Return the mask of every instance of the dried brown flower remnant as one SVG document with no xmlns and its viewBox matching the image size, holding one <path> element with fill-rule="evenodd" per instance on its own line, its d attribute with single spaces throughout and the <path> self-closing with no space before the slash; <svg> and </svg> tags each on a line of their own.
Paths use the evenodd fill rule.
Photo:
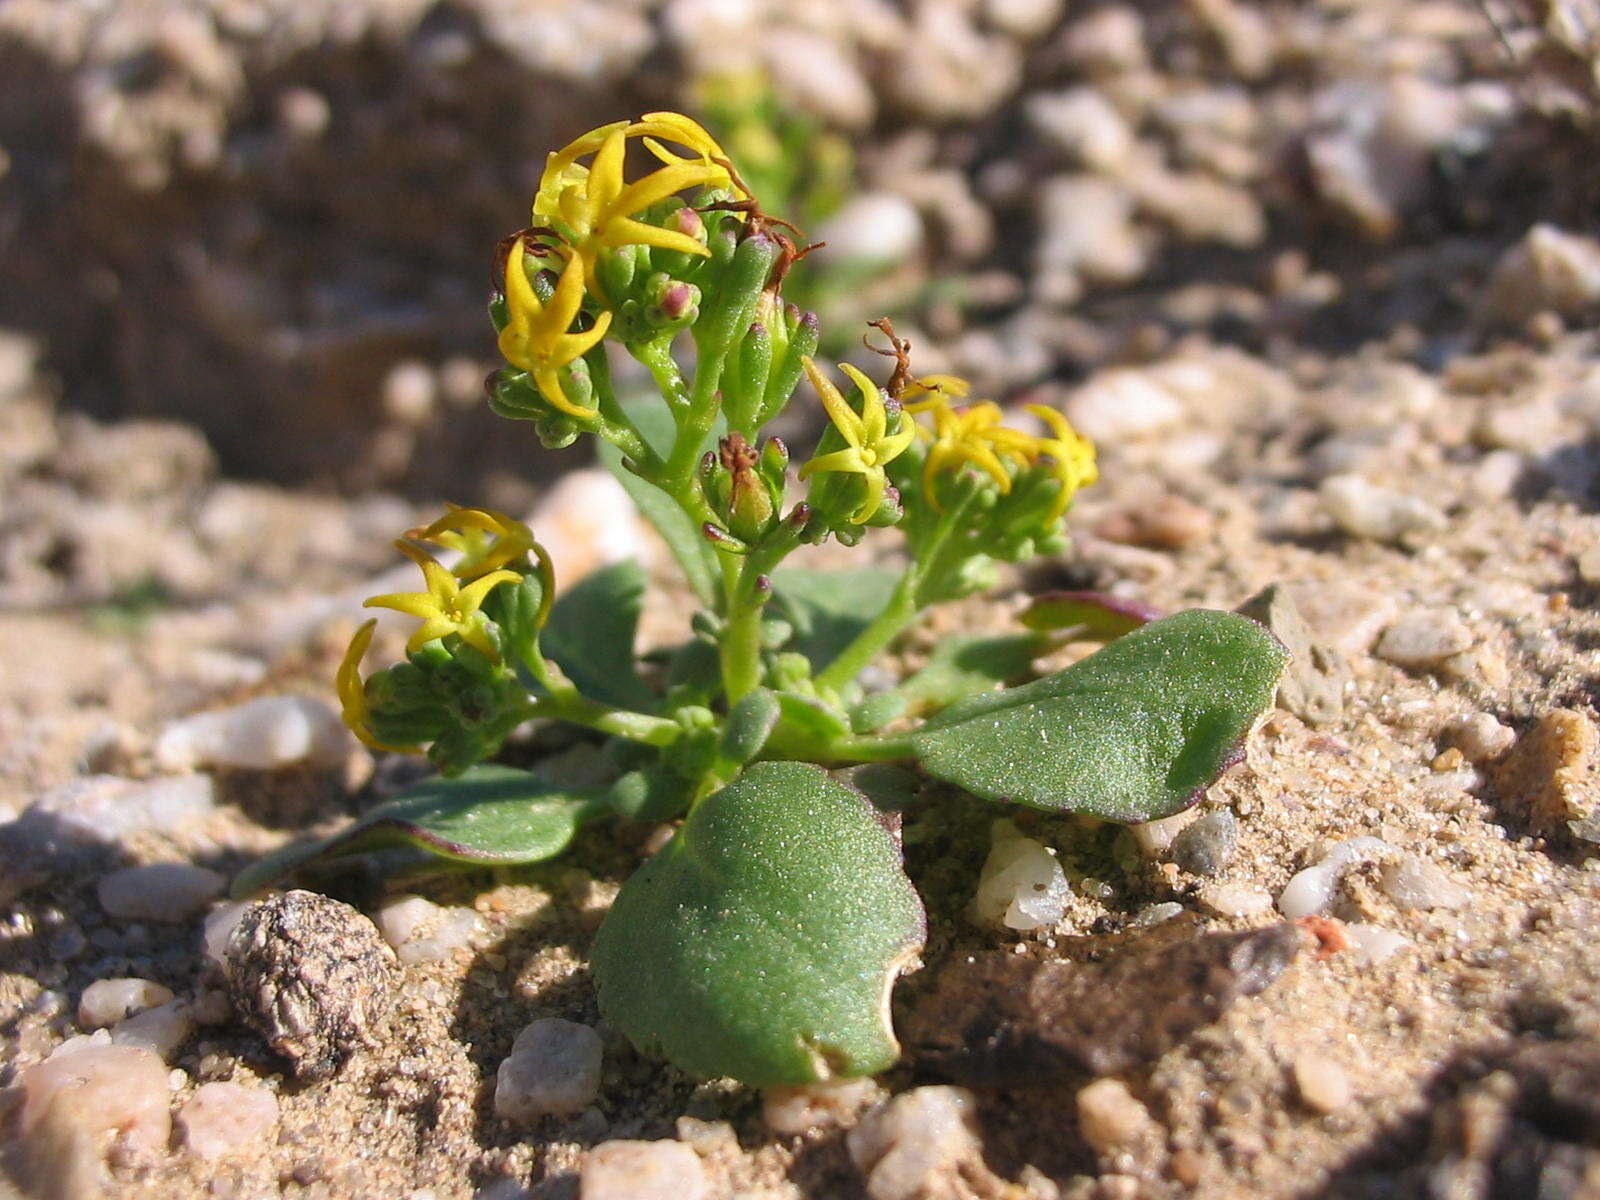
<svg viewBox="0 0 1600 1200">
<path fill-rule="evenodd" d="M 237 1011 L 273 1050 L 288 1060 L 296 1077 L 316 1081 L 331 1076 L 361 1047 L 374 1044 L 377 1029 L 393 1005 L 401 973 L 394 955 L 370 920 L 347 905 L 308 891 L 296 890 L 256 903 L 244 912 L 229 940 L 227 954 L 230 996 Z"/>
</svg>

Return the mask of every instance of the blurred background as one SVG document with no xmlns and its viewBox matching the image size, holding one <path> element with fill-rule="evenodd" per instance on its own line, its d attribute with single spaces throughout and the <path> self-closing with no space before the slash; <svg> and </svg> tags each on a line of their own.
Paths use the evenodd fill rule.
<svg viewBox="0 0 1600 1200">
<path fill-rule="evenodd" d="M 1057 399 L 1101 367 L 1158 360 L 1191 338 L 1233 345 L 1282 365 L 1375 343 L 1428 369 L 1492 336 L 1553 336 L 1600 301 L 1593 110 L 1600 25 L 1593 5 L 1562 0 L 1354 0 L 1253 4 L 1227 0 L 196 0 L 6 0 L 0 7 L 0 603 L 208 594 L 218 575 L 302 569 L 308 539 L 333 561 L 393 529 L 400 497 L 528 503 L 555 467 L 530 434 L 488 414 L 480 385 L 494 358 L 485 306 L 492 246 L 520 225 L 545 152 L 590 125 L 662 106 L 694 111 L 723 139 L 773 210 L 831 246 L 792 276 L 794 297 L 825 312 L 835 353 L 852 353 L 860 320 L 889 312 L 917 344 L 920 369 L 955 368 L 1001 399 Z M 350 519 L 318 523 L 317 497 L 350 497 Z"/>
</svg>

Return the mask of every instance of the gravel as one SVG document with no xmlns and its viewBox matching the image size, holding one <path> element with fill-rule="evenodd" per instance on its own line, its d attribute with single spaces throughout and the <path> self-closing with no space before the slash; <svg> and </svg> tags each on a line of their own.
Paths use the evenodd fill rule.
<svg viewBox="0 0 1600 1200">
<path fill-rule="evenodd" d="M 109 915 L 122 919 L 174 923 L 186 920 L 219 896 L 228 885 L 225 877 L 209 869 L 181 863 L 162 863 L 125 868 L 108 874 L 99 883 L 97 891 L 100 904 Z"/>
<path fill-rule="evenodd" d="M 972 916 L 979 924 L 1027 932 L 1050 926 L 1062 919 L 1069 885 L 1058 861 L 1041 842 L 1023 836 L 1009 820 L 999 820 L 993 824 L 991 849 L 985 861 L 971 908 Z"/>
<path fill-rule="evenodd" d="M 1446 518 L 1436 507 L 1417 497 L 1376 485 L 1356 474 L 1341 474 L 1325 478 L 1320 487 L 1321 502 L 1328 515 L 1341 531 L 1352 536 L 1384 542 L 1397 542 L 1412 535 L 1437 532 L 1447 528 Z"/>
<path fill-rule="evenodd" d="M 869 1200 L 915 1200 L 924 1196 L 957 1195 L 957 1180 L 964 1174 L 976 1172 L 987 1178 L 978 1131 L 975 1099 L 969 1091 L 956 1087 L 930 1086 L 903 1092 L 868 1112 L 845 1139 L 850 1158 L 863 1177 Z"/>
<path fill-rule="evenodd" d="M 178 1111 L 177 1124 L 184 1143 L 193 1154 L 206 1161 L 221 1159 L 272 1136 L 279 1119 L 278 1098 L 266 1088 L 234 1082 L 218 1081 L 201 1084 Z"/>
<path fill-rule="evenodd" d="M 164 1004 L 173 999 L 173 992 L 159 983 L 141 978 L 116 978 L 97 981 L 85 989 L 80 999 L 78 1010 L 78 1022 L 86 1031 L 110 1026 L 141 1011 Z"/>
<path fill-rule="evenodd" d="M 137 1013 L 118 1022 L 111 1030 L 113 1044 L 136 1046 L 147 1049 L 169 1063 L 175 1059 L 177 1053 L 193 1031 L 195 1022 L 188 1005 L 184 1001 L 174 1000 Z"/>
<path fill-rule="evenodd" d="M 1354 1094 L 1347 1075 L 1339 1063 L 1324 1054 L 1306 1051 L 1295 1058 L 1292 1069 L 1295 1083 L 1300 1097 L 1305 1104 L 1318 1113 L 1331 1114 L 1347 1107 L 1353 1102 Z"/>
<path fill-rule="evenodd" d="M 690 1147 L 675 1141 L 612 1140 L 595 1147 L 585 1156 L 580 1175 L 579 1200 L 704 1200 L 708 1186 L 701 1160 Z"/>
<path fill-rule="evenodd" d="M 880 1098 L 880 1088 L 871 1078 L 859 1078 L 793 1087 L 766 1088 L 762 1097 L 762 1115 L 767 1127 L 781 1136 L 799 1136 L 815 1130 L 849 1126 L 862 1108 Z"/>
<path fill-rule="evenodd" d="M 166 770 L 191 770 L 201 765 L 250 770 L 269 770 L 302 763 L 317 767 L 335 767 L 345 760 L 353 741 L 336 713 L 322 701 L 300 696 L 268 696 L 232 708 L 198 714 L 170 723 L 161 733 L 153 750 L 157 762 Z"/>
<path fill-rule="evenodd" d="M 1238 845 L 1238 823 L 1231 810 L 1223 809 L 1202 816 L 1176 836 L 1168 850 L 1168 858 L 1183 870 L 1202 877 L 1215 876 L 1223 870 L 1233 857 Z"/>
<path fill-rule="evenodd" d="M 1317 863 L 1295 874 L 1277 898 L 1278 909 L 1291 920 L 1323 913 L 1332 902 L 1335 888 L 1342 873 L 1358 863 L 1369 862 L 1394 853 L 1394 847 L 1380 838 L 1365 836 L 1343 841 L 1330 848 Z"/>
<path fill-rule="evenodd" d="M 1143 1142 L 1150 1142 L 1161 1136 L 1161 1130 L 1146 1108 L 1120 1079 L 1101 1079 L 1084 1087 L 1076 1093 L 1075 1104 L 1081 1136 L 1098 1155 L 1111 1156 L 1128 1150 Z"/>
<path fill-rule="evenodd" d="M 1429 670 L 1452 667 L 1474 644 L 1474 636 L 1456 612 L 1445 608 L 1408 613 L 1385 630 L 1378 643 L 1376 652 L 1379 657 L 1404 668 L 1418 670 Z"/>
<path fill-rule="evenodd" d="M 144 1048 L 93 1042 L 86 1039 L 60 1047 L 50 1058 L 27 1069 L 20 1077 L 22 1100 L 19 1127 L 38 1183 L 54 1183 L 58 1195 L 99 1195 L 98 1158 L 119 1144 L 136 1158 L 149 1159 L 165 1152 L 170 1130 L 168 1071 L 157 1056 Z M 73 1191 L 89 1183 L 92 1189 Z"/>
<path fill-rule="evenodd" d="M 542 1116 L 575 1114 L 593 1103 L 599 1095 L 602 1069 L 603 1045 L 599 1035 L 589 1026 L 556 1018 L 533 1021 L 517 1035 L 510 1054 L 497 1069 L 494 1097 L 495 1116 L 514 1123 L 527 1124 Z"/>
</svg>

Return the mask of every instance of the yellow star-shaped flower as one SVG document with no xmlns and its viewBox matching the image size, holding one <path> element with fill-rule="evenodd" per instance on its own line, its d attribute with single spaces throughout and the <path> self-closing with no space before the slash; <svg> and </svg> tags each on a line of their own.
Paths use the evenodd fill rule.
<svg viewBox="0 0 1600 1200">
<path fill-rule="evenodd" d="M 1001 426 L 1001 409 L 991 402 L 987 401 L 958 410 L 942 402 L 930 409 L 933 428 L 922 432 L 932 439 L 923 466 L 922 484 L 924 493 L 935 510 L 940 510 L 935 483 L 940 471 L 955 470 L 970 464 L 990 476 L 1003 494 L 1010 491 L 1011 477 L 1002 460 L 1001 453 L 1026 461 L 1029 437 Z"/>
<path fill-rule="evenodd" d="M 428 526 L 409 532 L 408 536 L 459 552 L 461 559 L 450 569 L 459 579 L 471 580 L 524 559 L 535 550 L 535 539 L 527 525 L 503 513 L 451 504 L 447 513 Z"/>
<path fill-rule="evenodd" d="M 649 113 L 637 123 L 617 122 L 593 130 L 549 157 L 533 206 L 534 224 L 563 226 L 576 257 L 583 263 L 587 287 L 597 296 L 601 294 L 595 270 L 599 253 L 627 245 L 642 244 L 704 257 L 710 253 L 700 241 L 680 231 L 662 228 L 635 219 L 638 213 L 671 196 L 697 186 L 730 186 L 743 195 L 734 183 L 721 148 L 699 124 L 679 113 Z M 664 165 L 630 184 L 624 178 L 624 161 L 628 139 L 638 137 Z M 697 152 L 693 158 L 676 155 L 661 143 L 664 138 Z M 592 154 L 588 167 L 577 160 Z"/>
<path fill-rule="evenodd" d="M 518 238 L 506 259 L 505 278 L 508 322 L 497 338 L 499 349 L 508 362 L 530 373 L 545 399 L 556 408 L 580 420 L 596 417 L 597 409 L 582 407 L 566 397 L 559 372 L 593 348 L 605 336 L 613 315 L 603 311 L 589 330 L 571 333 L 569 328 L 581 309 L 584 293 L 584 267 L 575 253 L 567 258 L 549 303 L 541 302 L 525 270 L 525 244 Z"/>
<path fill-rule="evenodd" d="M 802 358 L 803 367 L 813 387 L 817 392 L 834 426 L 847 442 L 847 448 L 815 457 L 802 466 L 799 473 L 801 480 L 820 472 L 860 473 L 868 482 L 867 494 L 861 506 L 849 519 L 854 523 L 863 523 L 871 519 L 881 505 L 888 483 L 885 466 L 906 450 L 917 435 L 913 423 L 901 416 L 896 433 L 888 433 L 888 413 L 882 392 L 866 375 L 850 364 L 841 364 L 841 368 L 857 386 L 861 397 L 861 413 L 857 412 L 810 358 Z"/>
<path fill-rule="evenodd" d="M 430 555 L 402 540 L 396 546 L 422 569 L 427 587 L 425 592 L 385 594 L 364 601 L 364 607 L 388 608 L 420 619 L 423 623 L 407 642 L 407 653 L 415 653 L 429 642 L 454 634 L 488 658 L 498 661 L 498 653 L 486 630 L 479 610 L 490 592 L 501 583 L 519 580 L 520 576 L 514 571 L 502 569 L 485 574 L 464 587 L 460 586 L 455 577 Z"/>
<path fill-rule="evenodd" d="M 1052 507 L 1051 519 L 1057 519 L 1063 514 L 1075 493 L 1099 479 L 1094 443 L 1073 429 L 1062 413 L 1046 405 L 1030 404 L 1025 408 L 1052 430 L 1053 437 L 1037 439 L 1038 453 L 1051 459 L 1054 467 L 1052 472 L 1061 483 L 1061 489 Z"/>
<path fill-rule="evenodd" d="M 370 619 L 361 625 L 353 637 L 336 673 L 336 689 L 341 705 L 341 717 L 344 723 L 363 744 L 374 750 L 398 753 L 416 753 L 421 750 L 419 746 L 393 746 L 377 740 L 370 728 L 370 713 L 360 672 L 360 664 L 370 646 L 377 623 L 377 619 Z"/>
</svg>

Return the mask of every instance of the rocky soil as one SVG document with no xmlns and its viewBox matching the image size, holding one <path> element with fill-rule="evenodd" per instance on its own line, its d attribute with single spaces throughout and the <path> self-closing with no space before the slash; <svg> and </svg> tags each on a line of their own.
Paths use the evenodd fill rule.
<svg viewBox="0 0 1600 1200">
<path fill-rule="evenodd" d="M 24 1195 L 755 1199 L 1600 1196 L 1600 349 L 1592 8 L 1584 4 L 1062 5 L 1045 0 L 744 6 L 702 0 L 294 6 L 258 0 L 13 3 L 0 9 L 5 276 L 0 353 L 0 997 L 5 1175 Z M 1058 402 L 1101 446 L 1102 480 L 1074 510 L 1075 548 L 936 618 L 889 665 L 913 667 L 947 630 L 1004 629 L 1030 593 L 1092 586 L 1163 608 L 1249 606 L 1297 655 L 1247 757 L 1189 815 L 1134 830 L 996 809 L 930 785 L 906 820 L 907 865 L 930 905 L 931 941 L 896 1002 L 906 1059 L 881 1080 L 771 1095 L 689 1078 L 637 1054 L 598 1019 L 584 957 L 599 918 L 661 830 L 600 829 L 544 868 L 394 882 L 361 875 L 245 910 L 222 899 L 230 872 L 290 838 L 327 830 L 416 777 L 413 762 L 356 748 L 333 716 L 330 676 L 366 594 L 394 589 L 388 539 L 450 498 L 529 512 L 564 578 L 630 553 L 658 568 L 644 638 L 670 642 L 687 602 L 604 476 L 546 455 L 480 410 L 482 262 L 520 213 L 542 149 L 585 123 L 658 103 L 732 54 L 760 59 L 784 97 L 852 137 L 867 193 L 831 235 L 905 251 L 918 367 L 961 369 L 1003 402 Z M 589 744 L 531 729 L 510 753 L 560 779 L 604 770 Z"/>
</svg>

